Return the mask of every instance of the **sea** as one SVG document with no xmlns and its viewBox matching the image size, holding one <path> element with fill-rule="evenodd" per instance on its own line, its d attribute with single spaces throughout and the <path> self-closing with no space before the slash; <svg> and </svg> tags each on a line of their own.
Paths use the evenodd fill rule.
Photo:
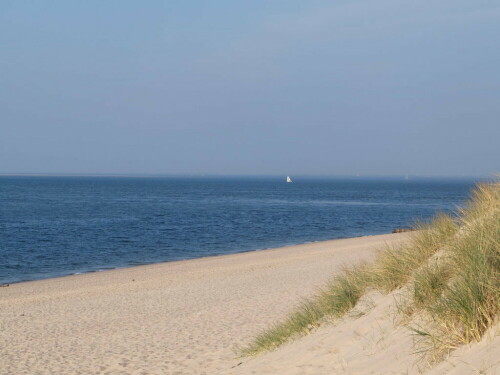
<svg viewBox="0 0 500 375">
<path fill-rule="evenodd" d="M 319 178 L 292 176 L 294 182 L 286 183 L 285 176 L 264 177 L 96 177 L 0 176 L 0 284 L 12 283 L 161 262 L 173 261 L 257 250 L 324 240 L 389 233 L 394 229 L 408 226 L 419 220 L 428 220 L 439 211 L 451 212 L 463 204 L 476 181 L 472 179 L 430 178 L 373 178 L 351 177 Z"/>
</svg>

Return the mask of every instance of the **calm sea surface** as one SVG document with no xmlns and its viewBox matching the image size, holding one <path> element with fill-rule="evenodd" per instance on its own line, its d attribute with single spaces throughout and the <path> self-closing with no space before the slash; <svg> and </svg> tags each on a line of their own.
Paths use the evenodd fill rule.
<svg viewBox="0 0 500 375">
<path fill-rule="evenodd" d="M 0 177 L 0 284 L 129 266 L 239 252 L 329 239 L 386 233 L 409 224 L 416 218 L 429 218 L 438 210 L 450 210 L 463 202 L 473 184 L 473 180 L 431 179 L 404 180 L 388 179 L 331 179 L 295 178 L 294 183 L 288 184 L 281 178 L 122 178 L 100 177 Z"/>
</svg>

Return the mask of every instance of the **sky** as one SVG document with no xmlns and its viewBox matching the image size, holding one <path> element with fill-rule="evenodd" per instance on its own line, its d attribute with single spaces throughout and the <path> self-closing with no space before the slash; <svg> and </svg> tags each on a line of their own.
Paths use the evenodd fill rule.
<svg viewBox="0 0 500 375">
<path fill-rule="evenodd" d="M 44 1 L 0 0 L 0 173 L 164 174 L 351 175 L 415 175 L 486 176 L 500 171 L 500 2 L 480 0 L 348 0 L 328 1 L 310 0 L 194 1 L 62 0 Z"/>
</svg>

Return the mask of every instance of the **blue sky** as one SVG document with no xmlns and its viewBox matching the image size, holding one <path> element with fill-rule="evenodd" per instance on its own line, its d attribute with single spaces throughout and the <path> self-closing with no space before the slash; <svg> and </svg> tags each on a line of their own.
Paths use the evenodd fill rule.
<svg viewBox="0 0 500 375">
<path fill-rule="evenodd" d="M 500 171 L 500 2 L 478 0 L 448 0 L 428 2 L 399 0 L 305 1 L 241 1 L 2 1 L 0 8 L 0 173 L 80 173 L 237 174 L 486 175 Z"/>
</svg>

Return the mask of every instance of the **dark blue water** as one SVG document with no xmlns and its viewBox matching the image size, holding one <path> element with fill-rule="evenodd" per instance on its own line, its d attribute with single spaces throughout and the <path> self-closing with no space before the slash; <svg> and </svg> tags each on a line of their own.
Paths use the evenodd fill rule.
<svg viewBox="0 0 500 375">
<path fill-rule="evenodd" d="M 451 210 L 465 199 L 472 184 L 473 180 L 317 179 L 296 178 L 294 183 L 288 184 L 281 178 L 139 178 L 81 177 L 0 177 L 0 283 L 6 283 L 135 265 L 246 251 L 329 239 L 386 233 L 410 223 L 416 218 L 429 218 L 438 210 Z"/>
</svg>

